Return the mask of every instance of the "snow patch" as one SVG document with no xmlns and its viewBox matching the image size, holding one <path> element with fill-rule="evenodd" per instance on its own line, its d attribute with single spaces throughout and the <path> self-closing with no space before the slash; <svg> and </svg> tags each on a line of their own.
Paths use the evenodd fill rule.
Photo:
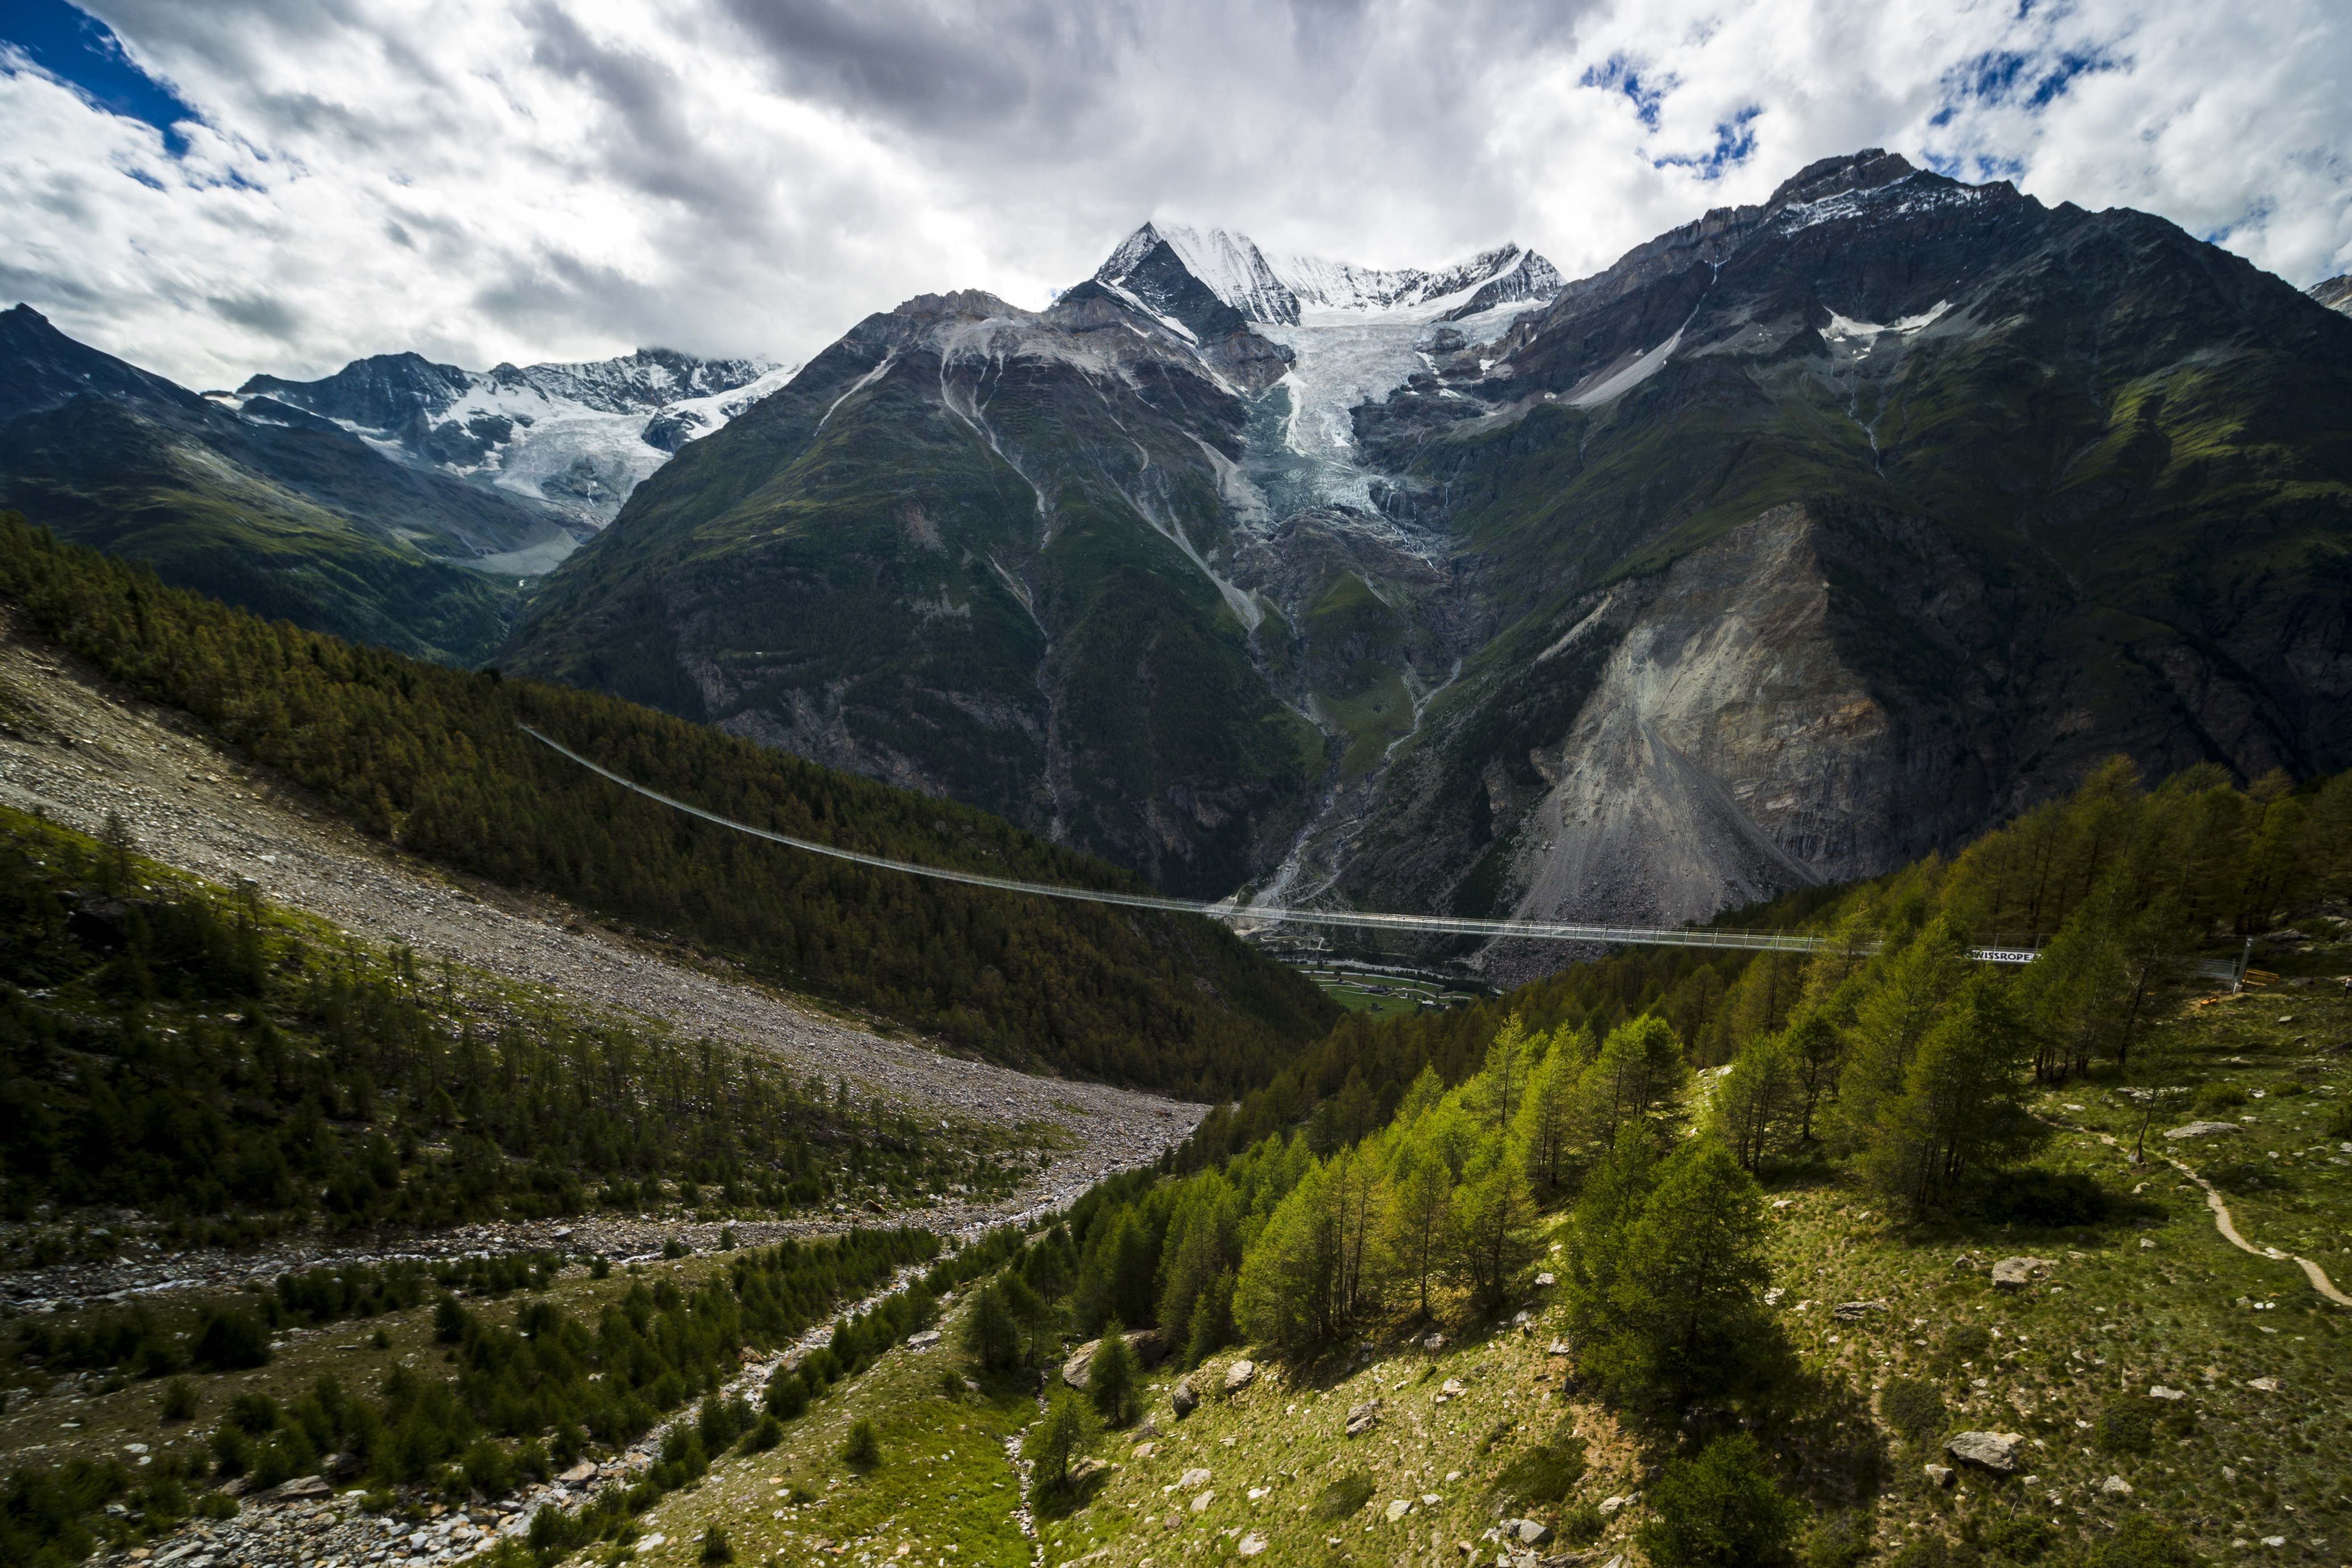
<svg viewBox="0 0 2352 1568">
<path fill-rule="evenodd" d="M 1589 389 L 1571 395 L 1566 401 L 1575 407 L 1591 408 L 1612 400 L 1637 386 L 1656 374 L 1669 360 L 1680 344 L 1685 328 L 1679 328 L 1667 341 L 1635 359 Z"/>
</svg>

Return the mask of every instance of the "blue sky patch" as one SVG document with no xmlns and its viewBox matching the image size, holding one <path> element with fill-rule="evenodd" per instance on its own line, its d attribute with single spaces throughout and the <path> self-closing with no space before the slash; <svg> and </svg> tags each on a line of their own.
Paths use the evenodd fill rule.
<svg viewBox="0 0 2352 1568">
<path fill-rule="evenodd" d="M 1638 64 L 1622 54 L 1613 56 L 1603 65 L 1587 68 L 1578 85 L 1622 93 L 1633 106 L 1638 118 L 1648 130 L 1657 130 L 1664 96 L 1675 84 L 1670 77 L 1663 84 L 1645 79 Z"/>
<path fill-rule="evenodd" d="M 185 142 L 174 127 L 180 122 L 202 118 L 166 84 L 146 74 L 130 58 L 118 38 L 103 22 L 63 0 L 9 0 L 0 10 L 0 42 L 15 47 L 43 69 L 74 86 L 96 106 L 110 113 L 151 125 L 163 133 L 168 149 L 175 155 L 185 151 Z"/>
<path fill-rule="evenodd" d="M 1653 159 L 1653 168 L 1680 167 L 1696 170 L 1704 180 L 1713 180 L 1748 159 L 1756 150 L 1756 135 L 1753 123 L 1762 113 L 1761 106 L 1750 106 L 1738 110 L 1730 120 L 1716 125 L 1716 143 L 1707 153 L 1697 155 L 1670 155 Z"/>
<path fill-rule="evenodd" d="M 1997 106 L 2017 105 L 2038 111 L 2063 96 L 2076 80 L 2086 75 L 2127 68 L 2129 63 L 2099 48 L 2049 53 L 2014 50 L 1988 51 L 1951 69 L 1944 75 L 1942 102 L 1928 122 L 1937 127 L 1948 125 L 1970 101 Z"/>
</svg>

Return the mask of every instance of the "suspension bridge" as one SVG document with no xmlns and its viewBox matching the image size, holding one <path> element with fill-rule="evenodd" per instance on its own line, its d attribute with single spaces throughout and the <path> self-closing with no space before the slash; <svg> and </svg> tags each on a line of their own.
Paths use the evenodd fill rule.
<svg viewBox="0 0 2352 1568">
<path fill-rule="evenodd" d="M 1038 897 L 1197 915 L 1235 926 L 1315 926 L 1413 933 L 1461 934 L 1489 940 L 1535 940 L 1608 945 L 1644 944 L 1810 953 L 1829 945 L 1832 939 L 1817 934 L 1700 927 L 1660 927 L 1538 921 L 1243 904 L 1232 899 L 1213 902 L 1035 882 L 899 860 L 809 840 L 746 824 L 643 785 L 580 754 L 530 725 L 518 726 L 525 734 L 616 786 L 711 824 L 799 851 L 920 878 Z M 1989 963 L 2024 964 L 2036 958 L 2038 940 L 1975 948 L 1971 957 Z"/>
</svg>

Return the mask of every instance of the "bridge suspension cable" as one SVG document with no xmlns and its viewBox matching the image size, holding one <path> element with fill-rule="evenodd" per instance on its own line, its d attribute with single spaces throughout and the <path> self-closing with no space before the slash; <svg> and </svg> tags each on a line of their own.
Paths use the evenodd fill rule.
<svg viewBox="0 0 2352 1568">
<path fill-rule="evenodd" d="M 714 825 L 801 851 L 918 877 L 1027 895 L 1197 915 L 1227 922 L 1322 926 L 1480 936 L 1484 938 L 1575 942 L 1606 944 L 1654 944 L 1755 951 L 1810 952 L 1827 945 L 1829 939 L 1813 934 L 1685 927 L 1673 928 L 1491 920 L 1460 917 L 1244 905 L 1229 899 L 1215 903 L 1029 881 L 899 860 L 808 840 L 738 821 L 649 788 L 592 761 L 530 725 L 518 725 L 521 731 L 585 769 L 626 790 Z M 1976 948 L 1971 955 L 1983 963 L 2024 963 L 2035 957 L 2032 946 Z"/>
</svg>

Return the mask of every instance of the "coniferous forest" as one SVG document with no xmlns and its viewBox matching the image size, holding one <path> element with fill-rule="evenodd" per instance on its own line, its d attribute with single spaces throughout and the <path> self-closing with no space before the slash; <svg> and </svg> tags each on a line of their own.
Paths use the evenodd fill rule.
<svg viewBox="0 0 2352 1568">
<path fill-rule="evenodd" d="M 566 898 L 603 916 L 719 952 L 774 982 L 878 1014 L 1007 1065 L 1129 1082 L 1203 1098 L 1259 1084 L 1274 1064 L 1328 1028 L 1337 1011 L 1314 987 L 1205 920 L 1003 895 L 796 854 L 688 817 L 615 788 L 520 733 L 527 722 L 629 778 L 754 826 L 890 858 L 1040 881 L 1149 891 L 1129 874 L 1040 840 L 982 812 L 842 774 L 625 701 L 566 689 L 452 669 L 263 620 L 0 517 L 0 590 L 27 625 L 146 698 L 183 710 L 378 837 L 467 873 Z"/>
</svg>

